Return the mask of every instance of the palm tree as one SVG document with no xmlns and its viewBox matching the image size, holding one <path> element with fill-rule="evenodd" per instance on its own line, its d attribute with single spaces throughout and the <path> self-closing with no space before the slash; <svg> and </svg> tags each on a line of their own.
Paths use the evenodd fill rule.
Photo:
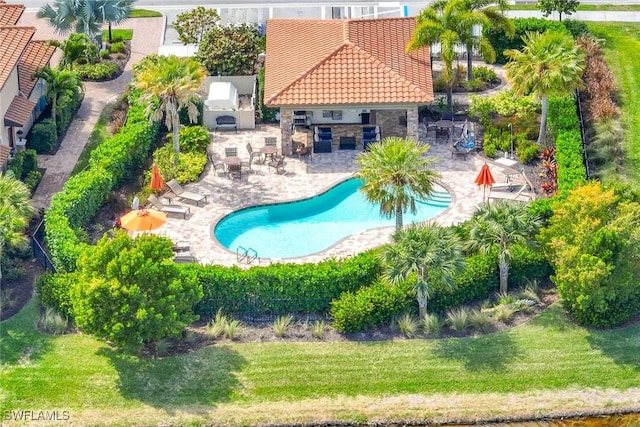
<svg viewBox="0 0 640 427">
<path fill-rule="evenodd" d="M 80 33 L 73 33 L 65 41 L 51 40 L 46 44 L 59 48 L 62 52 L 62 57 L 59 64 L 59 68 L 69 68 L 69 70 L 73 70 L 74 63 L 80 62 L 91 63 L 95 62 L 98 56 L 97 46 L 92 42 L 88 35 Z"/>
<path fill-rule="evenodd" d="M 412 212 L 416 211 L 415 199 L 426 199 L 433 190 L 435 181 L 440 175 L 428 168 L 435 160 L 425 155 L 431 147 L 427 144 L 419 144 L 414 140 L 406 138 L 389 137 L 369 145 L 369 151 L 360 154 L 357 159 L 361 170 L 356 173 L 357 177 L 363 180 L 364 184 L 361 190 L 370 202 L 380 204 L 380 212 L 388 218 L 395 216 L 396 220 L 396 231 L 403 227 L 403 214 L 408 208 Z"/>
<path fill-rule="evenodd" d="M 403 230 L 397 230 L 393 236 L 394 244 L 385 245 L 380 255 L 385 267 L 383 277 L 393 284 L 415 277 L 415 289 L 421 319 L 427 312 L 427 303 L 435 284 L 451 286 L 455 273 L 463 266 L 462 255 L 462 243 L 451 227 L 440 227 L 434 223 L 429 223 L 418 225 L 413 225 Z"/>
<path fill-rule="evenodd" d="M 486 204 L 476 212 L 468 224 L 469 230 L 469 245 L 471 249 L 477 249 L 485 253 L 489 253 L 497 249 L 499 261 L 500 292 L 507 292 L 509 268 L 511 256 L 510 246 L 515 243 L 534 246 L 535 242 L 533 239 L 541 224 L 541 220 L 536 216 L 529 213 L 527 204 L 502 201 L 494 204 Z"/>
<path fill-rule="evenodd" d="M 170 56 L 159 56 L 153 60 L 146 61 L 135 78 L 134 85 L 144 93 L 139 100 L 147 105 L 146 112 L 151 121 L 160 121 L 164 115 L 167 128 L 173 132 L 174 163 L 177 162 L 177 155 L 180 151 L 179 142 L 179 130 L 180 126 L 179 111 L 183 108 L 187 108 L 189 120 L 194 123 L 197 119 L 198 109 L 193 100 L 207 73 L 200 63 L 190 58 L 182 58 L 172 55 Z"/>
<path fill-rule="evenodd" d="M 585 54 L 574 42 L 570 35 L 546 30 L 544 33 L 527 33 L 523 39 L 525 43 L 522 51 L 512 49 L 506 50 L 505 54 L 510 60 L 505 66 L 506 74 L 517 97 L 533 93 L 541 100 L 542 108 L 538 145 L 546 141 L 546 128 L 548 109 L 548 96 L 553 95 L 564 95 L 582 87 L 582 73 L 585 67 Z"/>
<path fill-rule="evenodd" d="M 1 261 L 4 256 L 5 248 L 16 246 L 25 241 L 24 232 L 33 214 L 34 210 L 29 202 L 30 196 L 30 192 L 27 186 L 9 174 L 0 174 L 0 283 L 2 278 Z"/>
<path fill-rule="evenodd" d="M 128 18 L 135 0 L 54 0 L 52 4 L 44 4 L 37 13 L 37 17 L 49 20 L 49 24 L 53 27 L 58 34 L 65 35 L 73 31 L 86 34 L 93 40 L 98 36 L 102 34 L 102 27 L 106 21 L 109 26 L 109 39 L 111 42 L 111 23 L 118 24 L 125 21 Z"/>
<path fill-rule="evenodd" d="M 462 21 L 467 9 L 466 0 L 439 0 L 420 12 L 417 18 L 417 24 L 407 47 L 407 53 L 423 47 L 430 47 L 434 44 L 439 42 L 441 47 L 441 58 L 445 66 L 442 75 L 447 83 L 447 98 L 448 106 L 452 109 L 452 93 L 455 83 L 456 73 L 453 68 L 453 62 L 456 56 L 455 49 L 456 44 L 462 43 L 465 34 L 470 33 L 474 22 L 468 22 Z"/>
<path fill-rule="evenodd" d="M 83 88 L 83 84 L 74 72 L 63 70 L 53 69 L 48 66 L 46 66 L 39 69 L 33 74 L 32 78 L 41 78 L 47 82 L 47 97 L 52 106 L 51 115 L 55 125 L 57 123 L 56 112 L 57 101 L 60 96 L 64 94 L 73 94 L 74 92 Z"/>
<path fill-rule="evenodd" d="M 508 6 L 506 0 L 467 0 L 468 14 L 468 18 L 464 18 L 463 21 L 470 22 L 476 22 L 476 25 L 481 25 L 483 30 L 488 28 L 495 27 L 503 29 L 507 36 L 513 37 L 515 33 L 515 27 L 511 19 L 505 16 L 503 12 Z M 488 38 L 483 35 L 479 37 L 474 37 L 472 31 L 467 31 L 463 36 L 467 51 L 467 79 L 472 80 L 472 55 L 474 47 L 478 47 L 484 60 L 489 63 L 494 63 L 496 59 L 496 53 Z"/>
</svg>

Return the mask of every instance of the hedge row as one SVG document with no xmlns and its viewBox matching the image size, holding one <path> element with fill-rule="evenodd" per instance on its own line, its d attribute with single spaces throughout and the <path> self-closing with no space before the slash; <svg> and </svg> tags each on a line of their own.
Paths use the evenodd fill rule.
<svg viewBox="0 0 640 427">
<path fill-rule="evenodd" d="M 555 139 L 555 156 L 557 164 L 557 170 L 558 190 L 561 195 L 566 195 L 569 191 L 586 182 L 586 169 L 584 163 L 582 141 L 579 118 L 577 113 L 575 100 L 571 97 L 550 97 L 549 102 L 549 111 L 548 120 L 549 128 Z"/>
<path fill-rule="evenodd" d="M 347 292 L 332 303 L 331 314 L 334 320 L 333 325 L 342 332 L 354 332 L 368 329 L 376 325 L 390 322 L 393 317 L 409 311 L 417 312 L 417 302 L 409 284 L 405 283 L 396 287 L 377 282 L 370 286 L 364 287 L 354 292 Z M 453 307 L 488 297 L 499 288 L 498 254 L 487 254 L 477 253 L 467 258 L 464 269 L 456 275 L 453 286 L 449 288 L 436 285 L 428 303 L 428 312 L 443 313 Z M 512 286 L 523 284 L 524 280 L 548 277 L 551 269 L 543 254 L 523 246 L 515 245 L 511 248 L 512 256 L 509 281 Z"/>
<path fill-rule="evenodd" d="M 192 264 L 181 266 L 185 271 L 194 271 L 202 284 L 204 293 L 202 301 L 195 307 L 195 312 L 205 318 L 209 318 L 221 308 L 227 313 L 262 315 L 280 315 L 292 313 L 328 313 L 330 301 L 339 297 L 342 292 L 355 290 L 376 280 L 382 268 L 373 250 L 342 260 L 328 260 L 317 263 L 297 264 L 276 264 L 244 270 L 237 267 L 207 266 Z"/>
<path fill-rule="evenodd" d="M 155 124 L 149 124 L 143 112 L 144 107 L 136 103 L 137 96 L 133 95 L 130 101 L 130 108 L 127 123 L 118 134 L 104 141 L 91 155 L 89 162 L 91 167 L 69 179 L 63 190 L 54 196 L 50 207 L 45 214 L 46 242 L 49 248 L 53 264 L 58 271 L 75 271 L 77 258 L 85 246 L 79 237 L 81 227 L 93 217 L 106 198 L 108 194 L 125 176 L 131 170 L 140 164 L 146 157 L 156 139 L 159 126 Z"/>
</svg>

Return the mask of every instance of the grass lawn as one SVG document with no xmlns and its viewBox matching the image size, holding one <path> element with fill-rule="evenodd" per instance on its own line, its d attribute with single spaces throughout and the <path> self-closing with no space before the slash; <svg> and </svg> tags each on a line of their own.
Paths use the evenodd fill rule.
<svg viewBox="0 0 640 427">
<path fill-rule="evenodd" d="M 630 182 L 637 184 L 640 180 L 640 57 L 629 53 L 640 51 L 640 24 L 634 23 L 589 23 L 588 26 L 597 37 L 606 40 L 603 49 L 609 67 L 614 74 L 619 88 L 618 99 L 622 114 L 621 119 L 624 129 L 624 137 L 623 146 L 625 162 L 624 167 L 624 172 Z"/>
<path fill-rule="evenodd" d="M 580 4 L 576 9 L 576 11 L 640 11 L 640 5 L 635 4 L 631 5 L 600 4 Z M 514 5 L 509 5 L 509 10 L 539 10 L 536 4 L 516 4 Z M 570 15 L 563 14 L 563 19 L 573 19 Z"/>
<path fill-rule="evenodd" d="M 434 340 L 400 340 L 389 342 L 222 343 L 179 356 L 160 359 L 144 359 L 119 354 L 97 340 L 82 334 L 51 336 L 33 330 L 37 315 L 36 303 L 30 302 L 18 315 L 2 323 L 0 350 L 2 355 L 0 411 L 24 408 L 70 410 L 72 423 L 80 425 L 97 423 L 150 424 L 170 421 L 174 423 L 203 422 L 242 424 L 264 421 L 294 422 L 298 421 L 400 419 L 410 420 L 503 415 L 546 414 L 576 407 L 584 412 L 584 396 L 606 394 L 604 401 L 587 405 L 587 409 L 611 410 L 631 407 L 640 399 L 640 360 L 640 324 L 609 331 L 596 331 L 578 327 L 567 321 L 560 306 L 556 304 L 528 323 L 503 332 L 480 337 Z"/>
<path fill-rule="evenodd" d="M 163 17 L 162 13 L 153 10 L 139 9 L 132 9 L 131 13 L 129 14 L 129 18 L 137 18 L 156 17 Z"/>
<path fill-rule="evenodd" d="M 123 40 L 130 40 L 132 39 L 133 31 L 132 29 L 112 29 L 111 32 L 113 38 L 115 39 L 119 37 Z M 105 41 L 109 41 L 109 33 L 108 29 L 104 30 L 103 31 L 103 40 Z"/>
</svg>

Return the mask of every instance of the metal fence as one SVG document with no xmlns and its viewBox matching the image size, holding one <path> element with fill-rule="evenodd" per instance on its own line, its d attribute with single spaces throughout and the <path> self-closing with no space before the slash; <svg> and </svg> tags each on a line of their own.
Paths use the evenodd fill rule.
<svg viewBox="0 0 640 427">
<path fill-rule="evenodd" d="M 302 298 L 292 299 L 262 299 L 254 297 L 248 297 L 244 299 L 234 299 L 233 301 L 224 299 L 208 299 L 200 301 L 197 306 L 195 312 L 201 315 L 200 320 L 212 320 L 220 308 L 225 315 L 240 320 L 253 323 L 270 322 L 284 315 L 291 315 L 295 321 L 307 320 L 311 321 L 318 320 L 328 320 L 329 316 L 328 312 L 319 312 L 307 310 L 308 307 L 316 307 L 320 306 L 329 307 L 330 300 L 322 299 Z"/>
<path fill-rule="evenodd" d="M 55 273 L 56 270 L 50 258 L 48 253 L 45 248 L 45 228 L 44 221 L 41 221 L 37 228 L 31 237 L 31 243 L 33 255 L 35 259 L 39 262 L 46 271 Z"/>
<path fill-rule="evenodd" d="M 583 160 L 585 167 L 587 180 L 591 179 L 591 174 L 588 157 L 587 147 L 588 143 L 585 131 L 584 122 L 585 124 L 582 108 L 580 93 L 576 91 L 576 102 L 579 119 L 582 143 L 583 155 Z"/>
</svg>

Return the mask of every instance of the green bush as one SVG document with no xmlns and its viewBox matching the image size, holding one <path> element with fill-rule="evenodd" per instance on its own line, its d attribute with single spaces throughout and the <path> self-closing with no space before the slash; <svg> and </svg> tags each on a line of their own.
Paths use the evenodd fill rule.
<svg viewBox="0 0 640 427">
<path fill-rule="evenodd" d="M 487 87 L 487 83 L 483 80 L 480 78 L 473 78 L 473 79 L 465 81 L 464 83 L 465 87 L 468 91 L 482 91 L 486 89 Z"/>
<path fill-rule="evenodd" d="M 444 77 L 440 76 L 433 80 L 433 88 L 434 92 L 446 92 L 447 90 L 447 83 Z"/>
<path fill-rule="evenodd" d="M 530 141 L 525 139 L 525 140 L 516 144 L 516 153 L 518 157 L 522 163 L 526 164 L 538 159 L 539 153 L 539 147 L 535 141 Z"/>
<path fill-rule="evenodd" d="M 57 145 L 57 138 L 56 125 L 51 118 L 47 118 L 36 124 L 32 128 L 30 132 L 29 142 L 29 146 L 39 154 L 48 154 L 54 151 Z"/>
<path fill-rule="evenodd" d="M 45 307 L 55 309 L 67 318 L 73 318 L 71 294 L 71 288 L 77 283 L 78 279 L 77 273 L 57 273 L 55 274 L 47 273 L 39 276 L 35 282 L 35 286 L 40 303 Z"/>
<path fill-rule="evenodd" d="M 198 114 L 195 122 L 193 122 L 189 119 L 188 112 L 188 108 L 184 108 L 180 109 L 179 114 L 179 118 L 181 126 L 202 126 L 203 122 L 204 100 L 199 97 L 194 97 L 189 100 L 195 104 L 198 111 Z"/>
<path fill-rule="evenodd" d="M 26 185 L 28 186 L 31 191 L 32 195 L 42 178 L 42 173 L 38 170 L 31 170 L 26 176 L 23 180 Z"/>
<path fill-rule="evenodd" d="M 178 160 L 175 166 L 173 160 L 175 156 L 171 142 L 154 152 L 153 157 L 155 163 L 157 164 L 163 178 L 167 181 L 173 179 L 182 184 L 197 181 L 204 170 L 208 160 L 205 152 L 180 152 L 178 155 Z"/>
<path fill-rule="evenodd" d="M 477 66 L 472 68 L 472 75 L 474 79 L 479 79 L 485 82 L 490 83 L 495 83 L 499 82 L 499 78 L 497 76 L 495 72 L 492 68 L 485 66 Z"/>
<path fill-rule="evenodd" d="M 180 128 L 179 136 L 180 148 L 180 152 L 198 152 L 202 153 L 206 151 L 206 149 L 210 142 L 210 137 L 208 129 L 202 126 L 184 126 Z M 167 137 L 167 146 L 172 142 L 173 134 L 169 134 Z"/>
<path fill-rule="evenodd" d="M 397 286 L 378 281 L 370 286 L 362 288 L 355 292 L 347 292 L 341 295 L 339 299 L 333 301 L 331 305 L 331 315 L 333 319 L 333 325 L 339 332 L 355 332 L 369 329 L 379 324 L 387 323 L 395 317 L 409 310 L 415 298 L 412 292 L 411 287 L 407 282 Z"/>
<path fill-rule="evenodd" d="M 125 45 L 123 41 L 113 42 L 109 47 L 109 51 L 112 53 L 125 53 L 126 51 Z"/>
<path fill-rule="evenodd" d="M 259 86 L 258 91 L 258 106 L 261 120 L 265 123 L 270 122 L 275 122 L 279 109 L 275 108 L 271 108 L 264 105 L 264 87 L 265 71 L 265 67 L 262 67 L 258 74 L 258 82 Z"/>
<path fill-rule="evenodd" d="M 566 29 L 571 34 L 574 39 L 584 36 L 590 36 L 591 32 L 588 26 L 584 21 L 574 20 L 563 20 L 562 23 Z"/>
<path fill-rule="evenodd" d="M 100 51 L 100 57 L 104 60 L 109 59 L 110 57 L 110 51 L 108 49 L 104 49 Z"/>
<path fill-rule="evenodd" d="M 550 97 L 549 102 L 549 107 L 548 122 L 550 131 L 555 138 L 555 157 L 557 164 L 557 172 L 558 190 L 561 195 L 586 182 L 586 169 L 584 165 L 582 141 L 580 126 L 575 104 L 575 100 L 571 97 Z"/>
<path fill-rule="evenodd" d="M 80 106 L 84 94 L 78 89 L 69 94 L 64 94 L 60 96 L 57 102 L 57 107 L 56 111 L 57 119 L 57 128 L 58 136 L 62 135 L 67 130 Z"/>
<path fill-rule="evenodd" d="M 495 158 L 496 154 L 496 146 L 492 143 L 484 143 L 483 146 L 484 154 L 489 158 Z"/>
<path fill-rule="evenodd" d="M 117 73 L 117 65 L 112 62 L 100 62 L 93 64 L 84 64 L 76 66 L 74 69 L 80 79 L 94 81 L 101 81 L 110 80 Z"/>
</svg>

